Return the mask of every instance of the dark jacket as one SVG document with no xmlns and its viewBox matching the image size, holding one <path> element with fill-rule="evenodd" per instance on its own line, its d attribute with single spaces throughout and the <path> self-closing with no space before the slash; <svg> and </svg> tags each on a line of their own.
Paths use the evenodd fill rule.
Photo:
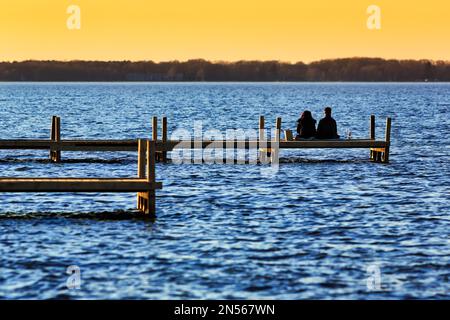
<svg viewBox="0 0 450 320">
<path fill-rule="evenodd" d="M 316 120 L 312 118 L 310 119 L 300 119 L 296 122 L 298 123 L 297 127 L 297 131 L 298 135 L 297 138 L 310 138 L 315 136 L 316 134 Z"/>
<path fill-rule="evenodd" d="M 335 120 L 330 116 L 326 116 L 320 120 L 318 125 L 316 138 L 321 139 L 337 139 L 340 137 L 337 133 L 337 125 Z"/>
</svg>

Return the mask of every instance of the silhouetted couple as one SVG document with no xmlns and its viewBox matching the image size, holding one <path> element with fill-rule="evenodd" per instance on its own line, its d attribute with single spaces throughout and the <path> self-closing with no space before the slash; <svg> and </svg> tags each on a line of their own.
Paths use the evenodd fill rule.
<svg viewBox="0 0 450 320">
<path fill-rule="evenodd" d="M 337 133 L 337 125 L 335 120 L 331 117 L 332 109 L 329 107 L 325 107 L 324 112 L 325 116 L 319 122 L 318 126 L 316 131 L 316 120 L 312 116 L 311 112 L 307 110 L 302 113 L 301 118 L 297 122 L 297 133 L 296 140 L 303 139 L 313 138 L 322 139 L 337 139 L 340 137 Z"/>
</svg>

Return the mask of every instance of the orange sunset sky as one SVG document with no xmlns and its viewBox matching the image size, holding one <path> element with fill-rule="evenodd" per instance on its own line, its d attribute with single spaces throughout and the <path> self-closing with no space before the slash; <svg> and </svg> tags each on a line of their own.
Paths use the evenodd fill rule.
<svg viewBox="0 0 450 320">
<path fill-rule="evenodd" d="M 102 60 L 148 60 L 161 61 L 199 58 L 231 61 L 245 59 L 296 61 L 310 61 L 328 58 L 362 56 L 375 57 L 450 60 L 450 0 L 444 0 L 333 0 L 278 0 L 274 1 L 258 0 L 102 0 L 0 0 L 0 60 L 52 59 L 65 60 L 79 59 Z M 381 7 L 381 30 L 369 30 L 365 24 L 369 15 L 365 12 L 371 4 Z M 66 23 L 69 16 L 66 11 L 70 5 L 77 5 L 81 10 L 81 30 L 68 30 Z"/>
</svg>

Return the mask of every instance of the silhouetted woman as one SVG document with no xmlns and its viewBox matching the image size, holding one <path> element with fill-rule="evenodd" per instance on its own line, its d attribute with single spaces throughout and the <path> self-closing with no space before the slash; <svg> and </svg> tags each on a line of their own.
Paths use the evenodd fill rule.
<svg viewBox="0 0 450 320">
<path fill-rule="evenodd" d="M 298 136 L 297 134 L 296 139 L 305 139 L 315 137 L 316 133 L 316 121 L 312 116 L 311 112 L 307 110 L 305 110 L 302 114 L 300 118 L 297 122 L 297 130 Z"/>
</svg>

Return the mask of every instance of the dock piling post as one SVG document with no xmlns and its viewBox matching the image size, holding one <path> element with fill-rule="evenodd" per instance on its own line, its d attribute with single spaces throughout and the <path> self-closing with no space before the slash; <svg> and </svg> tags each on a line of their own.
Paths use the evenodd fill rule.
<svg viewBox="0 0 450 320">
<path fill-rule="evenodd" d="M 260 115 L 259 118 L 259 126 L 258 137 L 259 135 L 258 142 L 259 158 L 260 162 L 264 163 L 267 161 L 265 161 L 267 154 L 267 144 L 265 140 L 265 120 L 264 116 Z"/>
<path fill-rule="evenodd" d="M 50 148 L 50 159 L 52 162 L 59 163 L 61 160 L 61 152 L 59 143 L 61 140 L 61 124 L 60 117 L 56 116 L 52 117 L 51 138 L 52 145 Z"/>
<path fill-rule="evenodd" d="M 165 145 L 167 141 L 168 132 L 167 129 L 167 117 L 163 117 L 162 120 L 162 149 L 163 151 L 161 152 L 162 156 L 162 160 L 165 164 L 167 161 L 167 152 L 165 149 Z"/>
<path fill-rule="evenodd" d="M 149 182 L 154 184 L 156 183 L 155 164 L 156 160 L 155 159 L 156 142 L 152 140 L 139 140 L 138 145 L 138 178 L 145 179 Z M 137 207 L 139 211 L 153 218 L 156 214 L 156 190 L 152 187 L 148 191 L 142 192 L 137 193 Z"/>
<path fill-rule="evenodd" d="M 370 120 L 370 138 L 371 140 L 375 140 L 375 135 L 376 131 L 375 126 L 375 115 L 371 115 Z"/>
<path fill-rule="evenodd" d="M 389 161 L 390 144 L 391 128 L 391 119 L 389 116 L 386 120 L 386 124 L 385 139 L 386 145 L 384 154 L 382 160 L 383 163 L 388 163 Z"/>
<path fill-rule="evenodd" d="M 55 131 L 56 125 L 55 127 L 56 120 L 56 116 L 52 116 L 51 128 L 50 139 L 51 142 L 55 141 Z M 50 147 L 50 150 L 49 155 L 50 161 L 53 161 L 53 154 L 54 152 L 52 147 Z"/>
<path fill-rule="evenodd" d="M 146 167 L 146 147 L 145 140 L 139 139 L 138 142 L 138 178 L 143 179 L 146 177 L 146 171 L 145 173 Z M 138 192 L 137 197 L 137 209 L 140 211 L 144 211 L 144 204 L 145 200 L 144 195 L 142 192 Z"/>
<path fill-rule="evenodd" d="M 55 124 L 56 116 L 52 116 L 51 131 L 51 135 L 50 140 L 52 140 L 53 141 L 55 137 Z"/>
<path fill-rule="evenodd" d="M 281 129 L 282 119 L 281 117 L 277 117 L 276 120 L 275 139 L 274 139 L 276 143 L 275 144 L 276 148 L 272 148 L 272 145 L 271 148 L 271 163 L 273 163 L 274 156 L 278 158 L 279 154 L 279 143 L 281 140 Z"/>
<path fill-rule="evenodd" d="M 276 121 L 275 141 L 277 141 L 279 142 L 281 138 L 281 128 L 282 118 L 277 116 Z"/>
<path fill-rule="evenodd" d="M 61 119 L 62 118 L 58 117 L 56 119 L 56 130 L 55 141 L 57 142 L 57 146 L 55 162 L 59 163 L 60 161 L 61 163 L 61 151 L 60 147 L 61 135 Z"/>
<path fill-rule="evenodd" d="M 155 116 L 153 116 L 152 119 L 152 140 L 157 141 L 158 135 L 158 118 Z"/>
<path fill-rule="evenodd" d="M 158 118 L 157 116 L 153 116 L 152 119 L 152 135 L 151 139 L 156 142 L 158 141 Z M 156 161 L 160 161 L 160 158 L 158 153 L 155 153 L 155 155 Z"/>
<path fill-rule="evenodd" d="M 375 140 L 375 135 L 376 131 L 375 126 L 375 115 L 371 115 L 370 120 L 370 140 Z M 375 154 L 376 152 L 372 150 L 370 150 L 370 158 L 371 160 L 375 160 Z"/>
<path fill-rule="evenodd" d="M 156 141 L 152 140 L 147 140 L 147 179 L 149 182 L 156 183 L 155 162 Z M 147 209 L 145 213 L 153 217 L 156 215 L 156 192 L 153 188 L 147 193 L 148 197 L 147 204 Z"/>
</svg>

